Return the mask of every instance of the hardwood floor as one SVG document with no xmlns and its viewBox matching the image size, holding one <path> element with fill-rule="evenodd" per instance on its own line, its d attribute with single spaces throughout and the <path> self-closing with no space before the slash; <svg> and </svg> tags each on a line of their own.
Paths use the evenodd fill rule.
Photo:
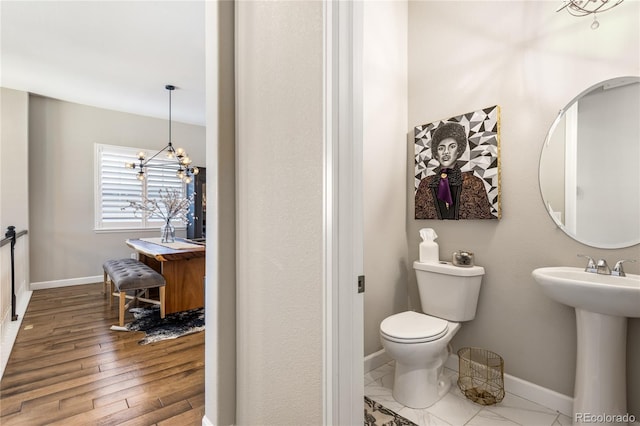
<svg viewBox="0 0 640 426">
<path fill-rule="evenodd" d="M 143 346 L 136 343 L 145 335 L 140 332 L 119 332 L 109 330 L 110 326 L 118 321 L 117 303 L 110 310 L 101 283 L 80 286 L 34 291 L 0 385 L 0 424 L 5 425 L 201 425 L 204 414 L 204 332 Z"/>
</svg>

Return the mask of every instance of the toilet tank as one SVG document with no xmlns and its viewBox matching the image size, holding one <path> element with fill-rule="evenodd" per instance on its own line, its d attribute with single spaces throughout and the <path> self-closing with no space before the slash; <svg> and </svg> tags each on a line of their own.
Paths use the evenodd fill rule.
<svg viewBox="0 0 640 426">
<path fill-rule="evenodd" d="M 481 281 L 484 274 L 484 268 L 480 266 L 464 267 L 454 266 L 450 262 L 426 263 L 415 261 L 414 266 L 423 313 L 456 322 L 473 320 L 475 316 Z"/>
</svg>

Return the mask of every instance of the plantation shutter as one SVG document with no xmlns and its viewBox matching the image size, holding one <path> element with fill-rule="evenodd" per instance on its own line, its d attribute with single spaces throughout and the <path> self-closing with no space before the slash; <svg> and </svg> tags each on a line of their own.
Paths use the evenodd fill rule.
<svg viewBox="0 0 640 426">
<path fill-rule="evenodd" d="M 138 181 L 136 171 L 125 168 L 125 163 L 135 160 L 137 152 L 132 148 L 117 147 L 104 145 L 99 145 L 97 149 L 98 159 L 98 190 L 99 196 L 97 216 L 98 228 L 108 228 L 142 226 L 142 219 L 135 216 L 133 210 L 124 208 L 128 206 L 128 200 L 135 201 L 142 201 L 144 186 Z"/>
<path fill-rule="evenodd" d="M 125 167 L 126 163 L 136 161 L 139 149 L 126 147 L 96 144 L 96 222 L 96 229 L 133 228 L 157 227 L 161 220 L 153 218 L 148 220 L 139 213 L 135 214 L 133 209 L 127 208 L 130 201 L 142 201 L 144 197 L 152 199 L 157 197 L 161 188 L 174 188 L 184 192 L 184 183 L 176 176 L 177 166 L 176 160 L 157 157 L 150 162 L 145 170 L 145 179 L 141 181 L 137 179 L 138 169 L 130 169 Z"/>
<path fill-rule="evenodd" d="M 150 199 L 159 199 L 159 190 L 176 189 L 184 194 L 184 184 L 176 175 L 178 168 L 176 159 L 154 158 L 149 164 L 146 174 L 147 197 Z M 157 226 L 163 220 L 156 218 L 150 218 L 148 222 L 153 223 Z"/>
</svg>

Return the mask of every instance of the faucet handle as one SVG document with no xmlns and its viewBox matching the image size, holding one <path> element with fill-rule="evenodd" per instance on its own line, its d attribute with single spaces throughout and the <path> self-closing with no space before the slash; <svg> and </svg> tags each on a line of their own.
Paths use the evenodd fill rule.
<svg viewBox="0 0 640 426">
<path fill-rule="evenodd" d="M 622 264 L 625 262 L 636 262 L 636 260 L 634 259 L 625 259 L 619 261 L 615 264 L 614 268 L 611 274 L 616 276 L 620 276 L 622 277 L 626 276 L 625 272 L 624 272 Z"/>
<path fill-rule="evenodd" d="M 597 269 L 596 264 L 593 258 L 587 255 L 580 254 L 576 255 L 579 257 L 583 257 L 587 259 L 588 259 L 588 263 L 586 267 L 585 268 L 585 272 L 589 272 L 596 273 Z"/>
<path fill-rule="evenodd" d="M 598 274 L 611 275 L 611 271 L 605 259 L 599 259 L 597 263 L 597 272 Z"/>
</svg>

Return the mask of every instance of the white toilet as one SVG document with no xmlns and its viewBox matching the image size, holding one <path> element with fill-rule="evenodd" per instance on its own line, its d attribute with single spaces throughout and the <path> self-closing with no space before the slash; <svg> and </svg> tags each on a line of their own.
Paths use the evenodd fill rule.
<svg viewBox="0 0 640 426">
<path fill-rule="evenodd" d="M 394 399 L 405 406 L 413 408 L 425 408 L 432 405 L 448 392 L 452 382 L 442 377 L 443 366 L 449 355 L 448 344 L 461 326 L 459 322 L 474 319 L 484 268 L 479 266 L 463 267 L 455 266 L 448 262 L 430 263 L 423 263 L 416 261 L 414 265 L 423 313 L 408 311 L 393 315 L 383 320 L 380 326 L 381 342 L 387 354 L 395 360 L 395 374 L 393 390 Z"/>
</svg>

